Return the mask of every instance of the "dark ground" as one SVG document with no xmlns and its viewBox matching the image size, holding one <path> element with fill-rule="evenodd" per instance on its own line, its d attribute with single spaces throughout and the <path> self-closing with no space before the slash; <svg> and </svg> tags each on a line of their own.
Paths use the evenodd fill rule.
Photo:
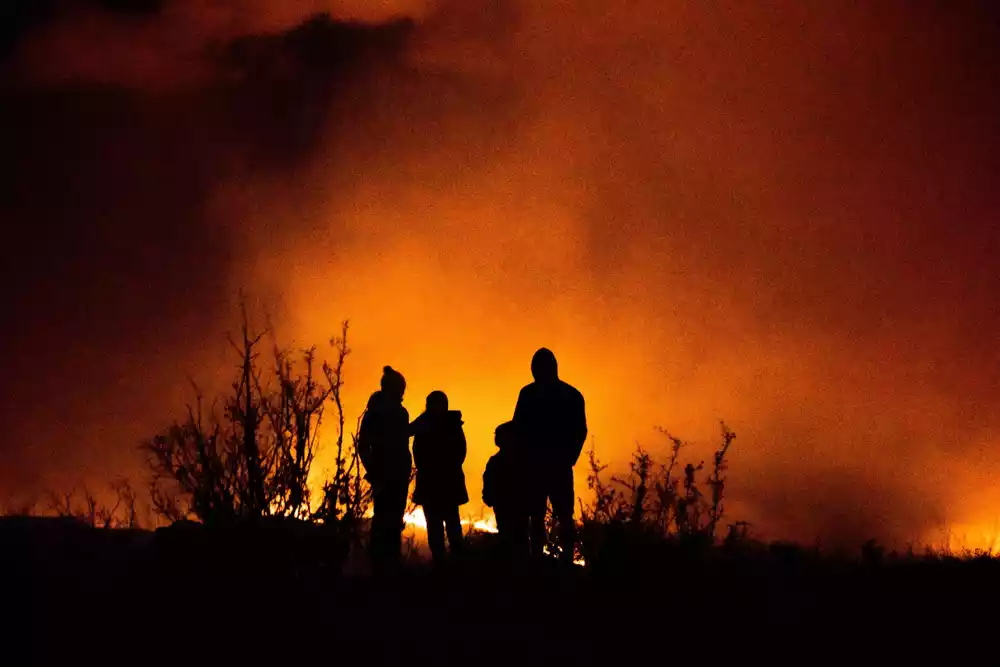
<svg viewBox="0 0 1000 667">
<path fill-rule="evenodd" d="M 43 520 L 21 525 L 0 518 L 5 646 L 12 665 L 104 662 L 168 662 L 176 664 L 342 664 L 347 662 L 435 664 L 476 663 L 552 664 L 697 660 L 701 664 L 888 664 L 975 660 L 982 664 L 1000 664 L 996 633 L 1000 562 L 993 559 L 902 559 L 879 564 L 820 559 L 791 547 L 752 556 L 695 558 L 667 552 L 656 559 L 624 558 L 607 571 L 546 563 L 515 571 L 494 562 L 483 544 L 460 566 L 437 572 L 416 564 L 394 578 L 340 577 L 329 563 L 298 554 L 284 566 L 276 551 L 223 548 L 190 538 L 167 543 L 161 534 L 85 529 Z"/>
</svg>

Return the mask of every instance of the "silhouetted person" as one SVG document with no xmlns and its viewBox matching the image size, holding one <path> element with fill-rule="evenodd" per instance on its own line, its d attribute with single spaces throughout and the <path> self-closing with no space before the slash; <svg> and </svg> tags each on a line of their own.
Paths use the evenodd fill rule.
<svg viewBox="0 0 1000 667">
<path fill-rule="evenodd" d="M 534 382 L 524 387 L 519 395 L 513 419 L 519 439 L 523 440 L 526 454 L 533 463 L 531 467 L 532 479 L 528 487 L 529 501 L 531 550 L 534 555 L 540 554 L 545 542 L 544 509 L 546 501 L 551 502 L 554 515 L 559 524 L 560 542 L 562 558 L 572 561 L 575 544 L 573 467 L 580 456 L 587 434 L 584 398 L 578 390 L 559 379 L 556 357 L 549 349 L 541 348 L 533 356 L 531 366 Z"/>
<path fill-rule="evenodd" d="M 528 503 L 531 497 L 526 488 L 526 465 L 523 454 L 519 449 L 519 443 L 513 422 L 507 422 L 498 426 L 495 431 L 495 441 L 498 451 L 488 460 L 483 476 L 483 503 L 493 509 L 502 549 L 504 556 L 516 558 L 528 555 Z"/>
<path fill-rule="evenodd" d="M 360 429 L 359 448 L 366 471 L 366 476 L 372 488 L 374 511 L 371 527 L 371 555 L 374 568 L 381 571 L 399 564 L 402 531 L 412 465 L 409 444 L 410 429 L 408 412 L 402 404 L 406 384 L 403 376 L 389 366 L 384 366 L 380 390 L 373 393 L 368 402 Z"/>
<path fill-rule="evenodd" d="M 460 552 L 464 541 L 458 508 L 469 501 L 462 467 L 466 456 L 467 446 L 460 410 L 449 410 L 447 395 L 443 392 L 435 390 L 426 397 L 426 410 L 410 425 L 414 435 L 413 454 L 416 470 L 416 483 L 413 498 L 414 503 L 422 506 L 427 523 L 428 542 L 435 562 L 440 564 L 445 556 L 445 529 L 452 554 Z"/>
</svg>

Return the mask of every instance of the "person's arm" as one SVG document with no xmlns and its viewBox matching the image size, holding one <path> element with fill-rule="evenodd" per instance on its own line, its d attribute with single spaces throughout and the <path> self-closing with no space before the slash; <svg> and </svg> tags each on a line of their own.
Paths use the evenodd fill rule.
<svg viewBox="0 0 1000 667">
<path fill-rule="evenodd" d="M 496 459 L 492 456 L 487 463 L 483 475 L 482 499 L 485 506 L 493 507 L 496 501 L 495 494 Z"/>
<path fill-rule="evenodd" d="M 425 452 L 424 448 L 418 446 L 424 443 L 419 436 L 415 436 L 413 440 L 412 450 L 413 458 L 413 464 L 418 470 L 426 467 L 425 456 Z"/>
<path fill-rule="evenodd" d="M 578 394 L 578 400 L 574 400 L 573 421 L 573 448 L 572 465 L 575 465 L 579 458 L 586 441 L 588 430 L 586 418 L 585 402 L 582 394 Z"/>
<path fill-rule="evenodd" d="M 396 433 L 399 438 L 407 443 L 407 448 L 409 448 L 409 440 L 413 435 L 413 425 L 410 423 L 408 411 L 404 407 L 400 406 L 397 417 L 398 421 L 396 425 Z M 418 419 L 414 423 L 420 420 L 418 416 Z"/>
<path fill-rule="evenodd" d="M 405 471 L 409 474 L 412 472 L 413 464 L 413 457 L 411 456 L 410 439 L 411 435 L 410 430 L 410 424 L 408 411 L 400 405 L 399 421 L 396 433 L 399 438 L 399 445 L 394 446 L 401 446 L 401 451 L 405 452 L 405 457 L 409 463 L 409 470 Z"/>
<path fill-rule="evenodd" d="M 458 446 L 457 457 L 459 465 L 463 465 L 467 455 L 467 440 L 462 426 L 458 426 L 457 443 Z"/>
<path fill-rule="evenodd" d="M 515 423 L 522 424 L 527 415 L 529 399 L 526 397 L 527 391 L 527 387 L 525 387 L 520 390 L 516 404 L 512 421 Z"/>
</svg>

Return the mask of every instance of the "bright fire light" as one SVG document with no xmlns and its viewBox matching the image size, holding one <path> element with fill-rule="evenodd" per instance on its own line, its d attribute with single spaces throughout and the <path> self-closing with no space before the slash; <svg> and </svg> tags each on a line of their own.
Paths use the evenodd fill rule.
<svg viewBox="0 0 1000 667">
<path fill-rule="evenodd" d="M 484 518 L 476 519 L 466 518 L 461 520 L 461 524 L 466 527 L 471 526 L 473 531 L 494 534 L 498 533 L 495 516 L 490 515 Z M 412 512 L 404 513 L 404 522 L 406 526 L 425 533 L 427 528 L 427 522 L 422 508 L 418 507 Z M 576 566 L 586 566 L 586 560 L 581 557 L 576 557 L 573 562 Z M 556 556 L 557 554 L 553 552 L 546 546 L 542 552 L 547 556 Z M 365 516 L 369 518 L 373 517 L 373 511 L 370 507 Z"/>
<path fill-rule="evenodd" d="M 491 516 L 486 518 L 473 520 L 468 518 L 460 520 L 463 526 L 472 526 L 474 531 L 496 534 L 498 532 L 495 517 Z M 426 531 L 427 525 L 426 519 L 422 509 L 418 507 L 411 513 L 404 514 L 404 521 L 406 525 Z"/>
<path fill-rule="evenodd" d="M 492 515 L 486 518 L 474 520 L 472 519 L 462 519 L 460 523 L 464 526 L 472 526 L 474 531 L 494 534 L 498 533 L 495 516 Z M 418 507 L 411 513 L 404 514 L 404 521 L 406 525 L 426 532 L 427 524 L 426 519 L 422 509 Z M 585 566 L 586 562 L 582 557 L 577 557 L 574 561 L 574 565 Z M 556 556 L 547 546 L 542 551 L 548 556 Z"/>
</svg>

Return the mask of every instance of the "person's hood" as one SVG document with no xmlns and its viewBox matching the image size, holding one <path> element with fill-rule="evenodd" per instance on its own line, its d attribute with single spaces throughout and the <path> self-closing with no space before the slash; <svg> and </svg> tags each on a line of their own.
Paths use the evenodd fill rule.
<svg viewBox="0 0 1000 667">
<path fill-rule="evenodd" d="M 376 390 L 371 396 L 368 401 L 366 408 L 367 410 L 378 411 L 393 407 L 400 404 L 392 399 L 389 395 L 380 390 Z"/>
<path fill-rule="evenodd" d="M 450 410 L 436 416 L 425 411 L 418 416 L 412 424 L 414 431 L 420 431 L 436 427 L 443 425 L 455 427 L 460 427 L 464 424 L 461 411 L 457 410 Z"/>
</svg>

